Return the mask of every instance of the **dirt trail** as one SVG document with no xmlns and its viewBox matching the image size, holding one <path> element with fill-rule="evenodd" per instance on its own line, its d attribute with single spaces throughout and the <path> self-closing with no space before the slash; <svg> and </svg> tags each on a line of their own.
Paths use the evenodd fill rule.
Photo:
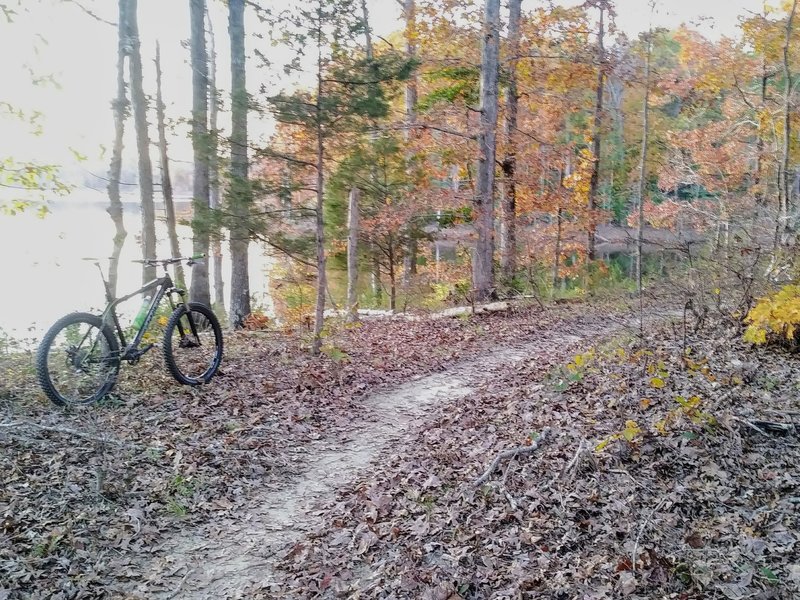
<svg viewBox="0 0 800 600">
<path fill-rule="evenodd" d="M 273 565 L 280 551 L 315 527 L 314 506 L 324 500 L 333 499 L 338 488 L 351 482 L 396 441 L 423 426 L 430 411 L 463 398 L 479 386 L 492 381 L 492 369 L 509 366 L 518 361 L 544 353 L 565 354 L 580 346 L 590 345 L 613 331 L 624 329 L 624 325 L 606 322 L 592 327 L 575 326 L 580 336 L 549 331 L 528 343 L 497 349 L 479 359 L 462 362 L 441 373 L 421 377 L 387 391 L 373 394 L 364 400 L 364 418 L 354 422 L 348 441 L 319 440 L 302 447 L 304 468 L 290 483 L 277 490 L 265 492 L 250 502 L 250 508 L 233 519 L 203 525 L 165 542 L 151 564 L 141 571 L 147 579 L 136 591 L 146 597 L 203 599 L 247 598 L 250 585 L 258 589 L 272 581 Z M 167 592 L 154 596 L 154 586 Z"/>
</svg>

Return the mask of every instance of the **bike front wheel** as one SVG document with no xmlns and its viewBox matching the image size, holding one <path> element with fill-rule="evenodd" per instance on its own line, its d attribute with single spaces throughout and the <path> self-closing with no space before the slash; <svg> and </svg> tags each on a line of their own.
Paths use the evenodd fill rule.
<svg viewBox="0 0 800 600">
<path fill-rule="evenodd" d="M 166 366 L 171 375 L 181 384 L 196 385 L 207 383 L 214 376 L 222 360 L 223 346 L 222 332 L 218 319 L 210 308 L 202 304 L 189 302 L 180 306 L 173 312 L 166 326 L 163 349 Z"/>
<path fill-rule="evenodd" d="M 87 313 L 73 313 L 62 318 L 53 325 L 44 336 L 37 352 L 36 361 L 37 378 L 41 387 L 49 399 L 55 404 L 61 406 L 93 403 L 104 397 L 115 385 L 120 366 L 118 341 L 109 327 L 104 326 L 101 317 Z"/>
</svg>

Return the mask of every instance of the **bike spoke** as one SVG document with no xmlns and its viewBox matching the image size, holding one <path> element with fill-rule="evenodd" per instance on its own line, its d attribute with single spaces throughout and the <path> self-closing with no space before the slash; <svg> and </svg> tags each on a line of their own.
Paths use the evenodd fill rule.
<svg viewBox="0 0 800 600">
<path fill-rule="evenodd" d="M 187 378 L 200 380 L 212 368 L 219 352 L 218 343 L 213 327 L 208 318 L 199 312 L 191 311 L 191 323 L 188 314 L 183 315 L 179 321 L 179 325 L 172 330 L 172 355 L 176 367 Z"/>
<path fill-rule="evenodd" d="M 115 375 L 115 367 L 113 354 L 101 330 L 88 323 L 75 323 L 67 326 L 55 337 L 48 353 L 48 368 L 53 386 L 62 396 L 73 399 L 78 402 L 89 399 Z"/>
</svg>

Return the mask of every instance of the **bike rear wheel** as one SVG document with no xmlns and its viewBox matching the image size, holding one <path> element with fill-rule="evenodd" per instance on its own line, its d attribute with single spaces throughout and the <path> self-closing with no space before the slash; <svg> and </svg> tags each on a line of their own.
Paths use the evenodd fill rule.
<svg viewBox="0 0 800 600">
<path fill-rule="evenodd" d="M 166 326 L 163 348 L 165 363 L 171 375 L 180 383 L 186 385 L 196 385 L 207 383 L 214 376 L 222 360 L 223 346 L 222 332 L 218 319 L 210 308 L 202 304 L 189 302 L 180 306 L 173 312 Z"/>
<path fill-rule="evenodd" d="M 104 326 L 101 317 L 87 313 L 73 313 L 58 320 L 44 336 L 37 352 L 36 363 L 37 377 L 42 390 L 53 403 L 60 406 L 90 404 L 103 398 L 115 385 L 120 366 L 118 341 L 111 330 Z"/>
</svg>

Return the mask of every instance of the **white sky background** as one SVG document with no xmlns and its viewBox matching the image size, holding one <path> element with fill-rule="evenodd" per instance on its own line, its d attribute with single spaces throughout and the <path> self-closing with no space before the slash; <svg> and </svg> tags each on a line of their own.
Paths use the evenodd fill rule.
<svg viewBox="0 0 800 600">
<path fill-rule="evenodd" d="M 109 155 L 101 152 L 102 145 L 109 151 L 113 133 L 113 121 L 110 106 L 116 87 L 116 32 L 114 27 L 95 21 L 74 5 L 53 0 L 23 1 L 30 8 L 9 25 L 0 16 L 0 101 L 6 101 L 26 110 L 40 110 L 44 115 L 42 137 L 31 136 L 25 127 L 11 119 L 0 117 L 0 155 L 61 164 L 74 176 L 86 170 L 105 175 Z M 153 57 L 156 38 L 161 40 L 165 99 L 168 119 L 188 118 L 191 107 L 191 72 L 188 65 L 189 0 L 139 0 L 139 21 L 147 93 L 155 96 Z M 738 18 L 747 11 L 761 12 L 762 0 L 659 0 L 653 25 L 673 28 L 684 22 L 691 24 L 708 37 L 735 36 Z M 225 92 L 229 86 L 229 66 L 226 9 L 221 2 L 209 0 L 217 42 L 219 87 Z M 617 27 L 631 36 L 647 29 L 651 20 L 648 0 L 617 0 Z M 378 36 L 402 29 L 398 0 L 369 0 L 372 25 Z M 256 67 L 256 59 L 248 64 L 248 90 L 257 95 L 260 84 L 281 79 L 280 67 L 284 61 L 278 53 L 272 73 Z M 172 160 L 191 161 L 191 147 L 184 133 L 177 132 L 171 142 Z M 116 21 L 116 0 L 82 0 L 107 20 Z M 269 134 L 270 125 L 254 115 L 250 119 L 251 138 Z M 38 76 L 52 74 L 61 88 L 48 85 L 32 86 L 28 67 Z M 257 42 L 263 52 L 275 54 L 266 40 L 260 41 L 248 38 L 248 56 Z M 134 139 L 129 136 L 126 142 L 126 164 L 134 164 Z M 90 157 L 86 163 L 78 164 L 69 152 L 70 147 Z M 246 25 L 249 32 L 265 28 L 251 14 Z M 523 0 L 523 10 L 536 7 L 540 0 Z M 564 5 L 579 4 L 578 0 L 557 0 Z M 220 126 L 229 129 L 222 112 Z"/>
</svg>

